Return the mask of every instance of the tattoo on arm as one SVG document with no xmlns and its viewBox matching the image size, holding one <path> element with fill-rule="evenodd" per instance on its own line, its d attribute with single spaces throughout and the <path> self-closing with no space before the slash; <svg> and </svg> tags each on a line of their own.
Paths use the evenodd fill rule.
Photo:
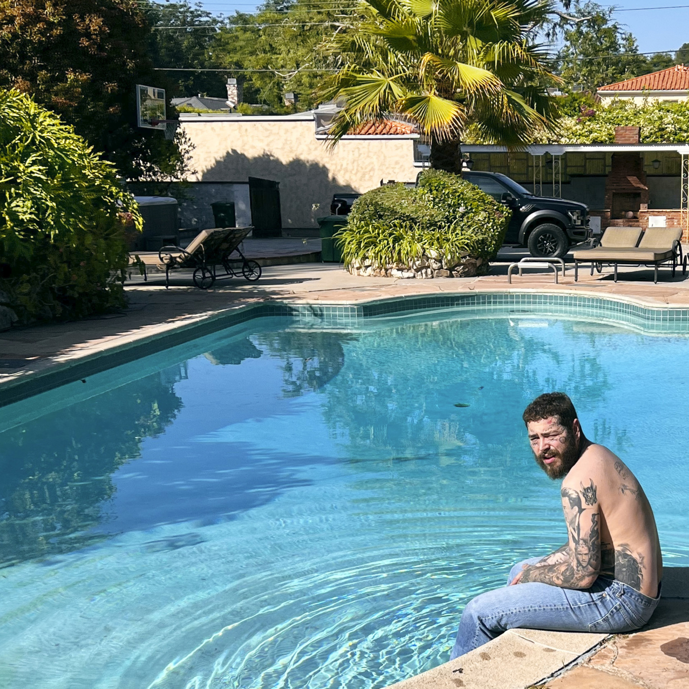
<svg viewBox="0 0 689 689">
<path fill-rule="evenodd" d="M 569 550 L 569 544 L 565 544 L 557 550 L 546 556 L 533 565 L 537 567 L 561 563 L 571 559 L 571 556 Z"/>
<path fill-rule="evenodd" d="M 601 567 L 600 525 L 596 486 L 591 479 L 588 486 L 581 485 L 581 489 L 577 490 L 564 486 L 561 491 L 564 513 L 569 535 L 567 550 L 568 557 L 548 564 L 539 563 L 525 568 L 520 581 L 523 583 L 536 581 L 566 588 L 586 588 L 599 574 Z"/>
</svg>

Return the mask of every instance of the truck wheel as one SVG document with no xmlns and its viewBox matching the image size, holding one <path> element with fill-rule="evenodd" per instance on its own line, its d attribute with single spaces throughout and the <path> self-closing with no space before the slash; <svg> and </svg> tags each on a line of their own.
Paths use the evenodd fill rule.
<svg viewBox="0 0 689 689">
<path fill-rule="evenodd" d="M 535 257 L 541 257 L 564 258 L 569 249 L 569 242 L 564 232 L 559 226 L 549 223 L 538 225 L 530 234 L 528 240 L 528 246 L 530 254 Z"/>
</svg>

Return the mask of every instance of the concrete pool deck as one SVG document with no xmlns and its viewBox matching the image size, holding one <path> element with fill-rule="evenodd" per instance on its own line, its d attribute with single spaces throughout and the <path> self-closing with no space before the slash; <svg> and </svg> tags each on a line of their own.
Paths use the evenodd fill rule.
<svg viewBox="0 0 689 689">
<path fill-rule="evenodd" d="M 63 370 L 141 342 L 156 339 L 162 348 L 167 337 L 183 328 L 214 321 L 221 322 L 223 316 L 247 305 L 276 301 L 300 304 L 354 304 L 384 299 L 447 294 L 493 292 L 562 293 L 615 298 L 649 306 L 689 308 L 689 277 L 678 272 L 674 279 L 666 269 L 661 269 L 659 284 L 652 284 L 652 269 L 622 268 L 616 285 L 609 273 L 591 275 L 582 270 L 577 284 L 571 268 L 556 286 L 551 275 L 544 272 L 514 276 L 511 286 L 507 282 L 508 257 L 491 268 L 491 274 L 480 278 L 417 280 L 354 277 L 333 264 L 307 263 L 267 266 L 260 281 L 251 284 L 242 279 L 219 280 L 213 290 L 204 293 L 191 286 L 190 274 L 174 274 L 169 291 L 164 289 L 164 276 L 153 274 L 145 284 L 138 276 L 126 285 L 130 306 L 122 312 L 76 322 L 17 328 L 0 334 L 0 406 L 4 391 L 15 390 L 54 371 Z M 551 633 L 515 630 L 469 655 L 394 686 L 398 689 L 483 689 L 522 688 L 537 684 L 558 689 L 627 689 L 640 686 L 652 689 L 689 687 L 689 568 L 667 569 L 663 600 L 649 627 L 635 634 L 607 638 L 600 635 Z"/>
</svg>

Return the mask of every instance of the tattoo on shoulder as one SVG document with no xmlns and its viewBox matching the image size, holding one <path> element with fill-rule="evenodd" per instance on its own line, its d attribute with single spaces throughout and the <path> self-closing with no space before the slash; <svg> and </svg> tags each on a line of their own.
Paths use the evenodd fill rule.
<svg viewBox="0 0 689 689">
<path fill-rule="evenodd" d="M 616 460 L 614 464 L 614 468 L 623 480 L 627 480 L 629 477 L 629 473 L 624 464 L 620 460 Z"/>
<path fill-rule="evenodd" d="M 620 492 L 623 494 L 630 494 L 635 497 L 639 497 L 639 491 L 636 489 L 626 484 L 621 484 L 620 487 Z"/>
<path fill-rule="evenodd" d="M 589 486 L 585 486 L 581 483 L 582 489 L 581 493 L 587 506 L 592 506 L 597 504 L 597 489 L 595 485 L 591 479 Z"/>
</svg>

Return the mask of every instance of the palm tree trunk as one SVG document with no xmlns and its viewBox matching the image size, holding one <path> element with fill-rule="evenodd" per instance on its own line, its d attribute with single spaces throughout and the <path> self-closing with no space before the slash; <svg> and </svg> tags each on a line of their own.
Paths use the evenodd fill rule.
<svg viewBox="0 0 689 689">
<path fill-rule="evenodd" d="M 430 162 L 432 168 L 451 172 L 460 175 L 462 167 L 460 146 L 461 142 L 459 138 L 441 141 L 434 138 L 431 141 Z"/>
</svg>

